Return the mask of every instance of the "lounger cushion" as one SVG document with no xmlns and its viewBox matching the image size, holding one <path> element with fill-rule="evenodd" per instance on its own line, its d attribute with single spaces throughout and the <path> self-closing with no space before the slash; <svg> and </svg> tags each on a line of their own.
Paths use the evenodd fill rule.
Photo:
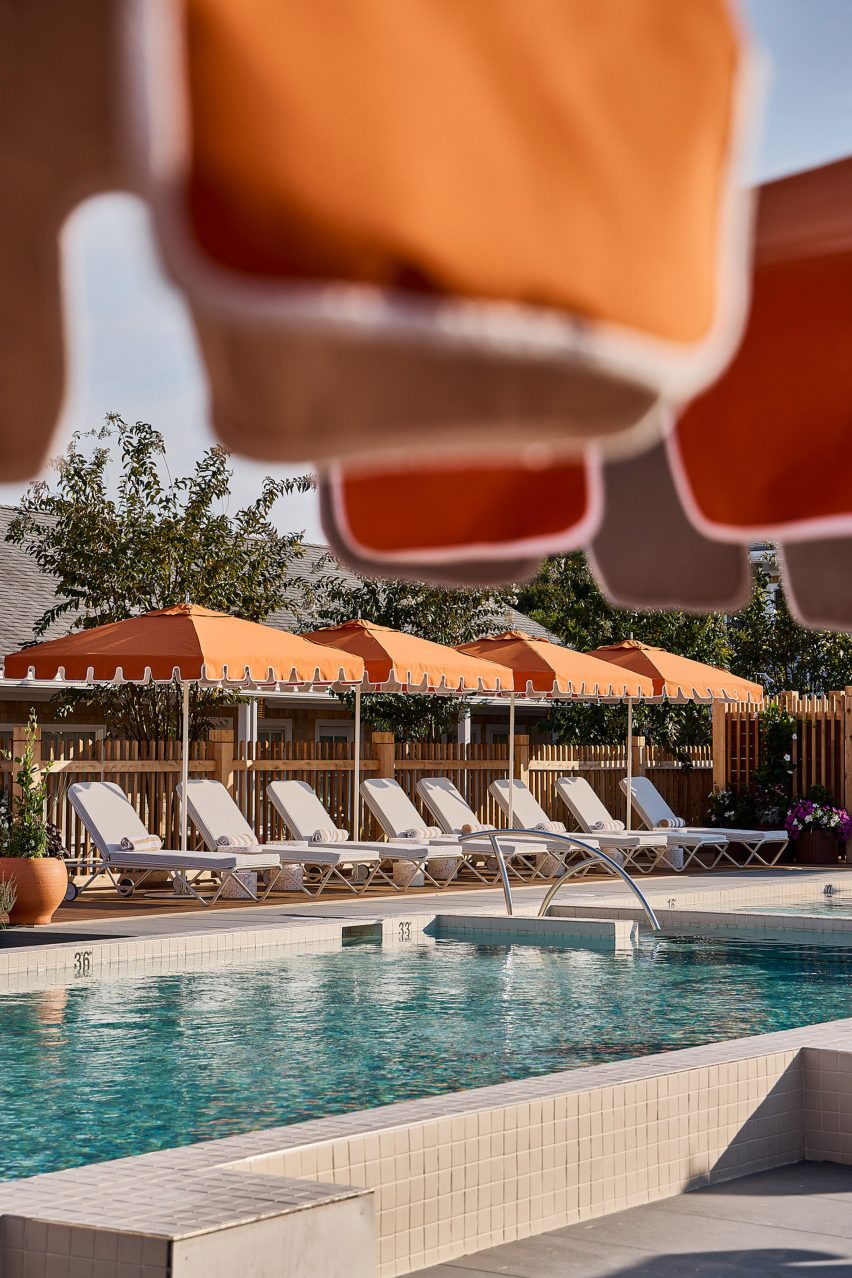
<svg viewBox="0 0 852 1278">
<path fill-rule="evenodd" d="M 206 851 L 190 852 L 168 851 L 132 852 L 119 850 L 108 854 L 103 860 L 112 867 L 172 869 L 179 870 L 207 870 L 224 872 L 236 869 L 248 869 L 271 868 L 280 866 L 280 859 L 276 856 L 268 854 L 264 856 L 242 853 L 211 853 Z"/>
</svg>

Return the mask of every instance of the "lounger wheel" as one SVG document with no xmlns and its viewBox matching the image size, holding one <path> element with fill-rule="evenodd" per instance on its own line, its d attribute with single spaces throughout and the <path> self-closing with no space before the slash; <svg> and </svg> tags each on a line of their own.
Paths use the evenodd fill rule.
<svg viewBox="0 0 852 1278">
<path fill-rule="evenodd" d="M 69 878 L 64 897 L 64 902 L 69 903 L 74 901 L 79 894 L 79 887 Z"/>
<path fill-rule="evenodd" d="M 121 877 L 116 884 L 116 889 L 119 895 L 123 897 L 128 897 L 132 895 L 135 889 L 135 884 L 133 879 L 128 877 Z"/>
</svg>

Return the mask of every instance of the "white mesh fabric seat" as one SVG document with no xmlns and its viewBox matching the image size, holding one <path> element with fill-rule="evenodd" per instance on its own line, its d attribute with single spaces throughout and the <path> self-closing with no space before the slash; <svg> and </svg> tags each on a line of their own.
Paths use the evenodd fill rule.
<svg viewBox="0 0 852 1278">
<path fill-rule="evenodd" d="M 417 781 L 417 792 L 443 832 L 448 835 L 460 836 L 472 832 L 493 830 L 500 835 L 499 845 L 507 866 L 521 879 L 549 877 L 541 860 L 549 855 L 546 843 L 521 838 L 512 840 L 507 833 L 481 824 L 476 814 L 450 779 L 446 777 L 426 777 Z M 490 839 L 479 841 L 470 839 L 462 845 L 468 854 L 472 852 L 493 856 L 494 852 Z"/>
<path fill-rule="evenodd" d="M 218 841 L 221 836 L 251 839 L 254 843 L 254 855 L 258 853 L 277 856 L 281 864 L 337 864 L 339 855 L 329 847 L 308 844 L 302 840 L 260 843 L 232 796 L 222 783 L 209 779 L 189 779 L 187 791 L 187 807 L 189 815 L 211 852 L 222 851 Z M 176 786 L 177 795 L 182 798 L 182 782 Z"/>
<path fill-rule="evenodd" d="M 412 840 L 426 843 L 428 857 L 424 871 L 429 881 L 439 886 L 445 886 L 454 877 L 466 856 L 456 837 L 436 833 L 428 825 L 399 783 L 392 779 L 370 778 L 363 780 L 360 789 L 365 805 L 376 819 L 389 840 Z"/>
<path fill-rule="evenodd" d="M 586 854 L 580 846 L 573 846 L 556 839 L 548 840 L 548 832 L 569 834 L 563 823 L 553 822 L 525 783 L 516 777 L 512 783 L 512 820 L 519 828 L 542 831 L 542 837 L 552 854 L 565 861 L 585 858 Z M 498 778 L 490 783 L 489 790 L 508 819 L 509 809 L 510 782 L 508 778 Z M 583 836 L 583 842 L 596 849 L 601 846 L 594 835 Z M 624 859 L 621 852 L 614 848 L 607 852 L 619 864 Z"/>
<path fill-rule="evenodd" d="M 89 782 L 72 784 L 68 793 L 70 803 L 84 825 L 101 857 L 101 864 L 78 891 L 83 893 L 102 872 L 118 887 L 122 870 L 142 871 L 141 877 L 130 889 L 139 890 L 153 873 L 161 871 L 185 893 L 204 905 L 213 904 L 229 884 L 237 883 L 251 899 L 258 899 L 257 894 L 236 877 L 239 871 L 280 870 L 280 861 L 275 855 L 239 852 L 179 851 L 162 849 L 158 851 L 128 851 L 121 848 L 122 839 L 139 839 L 148 837 L 149 833 L 121 788 L 113 782 Z M 214 874 L 220 880 L 211 898 L 204 898 L 198 885 L 205 874 Z M 274 875 L 263 899 L 274 883 Z"/>
<path fill-rule="evenodd" d="M 765 866 L 770 866 L 776 863 L 787 845 L 789 838 L 786 830 L 753 830 L 721 827 L 695 827 L 678 824 L 680 820 L 649 778 L 640 776 L 632 778 L 631 791 L 632 803 L 643 823 L 651 830 L 673 830 L 675 834 L 724 840 L 729 844 L 742 845 L 748 851 L 744 864 L 748 865 L 755 861 Z M 734 864 L 741 864 L 731 852 L 724 848 L 724 856 Z M 773 855 L 766 857 L 761 851 L 769 846 L 773 849 Z M 620 783 L 626 794 L 626 778 Z"/>
<path fill-rule="evenodd" d="M 605 852 L 618 848 L 625 854 L 626 862 L 640 870 L 651 870 L 662 864 L 679 871 L 685 868 L 686 861 L 682 852 L 684 842 L 674 836 L 674 832 L 641 832 L 625 830 L 623 823 L 614 819 L 592 787 L 583 777 L 558 777 L 554 785 L 557 792 L 570 811 L 581 831 L 594 837 Z M 711 840 L 697 840 L 697 845 L 711 846 Z"/>
<path fill-rule="evenodd" d="M 396 888 L 406 886 L 405 875 L 401 878 L 383 869 L 383 863 L 410 862 L 415 867 L 412 873 L 422 872 L 428 857 L 427 845 L 419 841 L 406 840 L 394 844 L 344 839 L 319 846 L 338 854 L 338 861 L 323 884 L 331 877 L 355 890 L 364 890 L 376 879 Z M 271 782 L 266 788 L 269 799 L 295 838 L 306 841 L 311 849 L 315 846 L 314 835 L 323 831 L 329 839 L 335 840 L 338 829 L 311 786 L 301 780 L 280 780 Z M 351 867 L 357 872 L 348 878 L 342 867 Z M 361 867 L 367 867 L 366 874 Z"/>
</svg>

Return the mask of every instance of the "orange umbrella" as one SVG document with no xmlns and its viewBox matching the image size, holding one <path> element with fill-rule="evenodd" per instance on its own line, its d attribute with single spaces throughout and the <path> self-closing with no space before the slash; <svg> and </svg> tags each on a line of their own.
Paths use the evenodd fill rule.
<svg viewBox="0 0 852 1278">
<path fill-rule="evenodd" d="M 611 664 L 595 656 L 576 651 L 545 639 L 535 639 L 519 630 L 509 630 L 498 635 L 458 646 L 459 651 L 501 662 L 514 671 L 515 691 L 558 697 L 599 697 L 603 699 L 621 699 L 625 697 L 652 696 L 654 691 L 651 679 L 643 674 L 613 669 Z"/>
<path fill-rule="evenodd" d="M 516 690 L 558 697 L 589 697 L 607 699 L 628 699 L 628 717 L 632 712 L 632 697 L 653 695 L 652 681 L 641 675 L 625 674 L 604 661 L 547 640 L 537 640 L 519 631 L 507 631 L 499 635 L 459 646 L 461 651 L 500 660 L 514 671 Z M 513 819 L 514 739 L 514 696 L 510 701 L 509 746 L 509 824 Z"/>
<path fill-rule="evenodd" d="M 307 637 L 314 643 L 325 644 L 342 649 L 363 659 L 368 683 L 387 691 L 454 693 L 511 693 L 515 687 L 512 669 L 493 661 L 468 655 L 459 650 L 372 622 L 356 619 L 339 626 L 324 628 L 310 633 Z"/>
<path fill-rule="evenodd" d="M 365 665 L 357 655 L 335 651 L 286 632 L 194 605 L 182 604 L 118 622 L 74 633 L 21 650 L 5 657 L 4 678 L 92 683 L 165 682 L 176 680 L 182 684 L 182 759 L 181 848 L 187 847 L 187 809 L 189 697 L 190 683 L 244 687 L 274 685 L 326 687 L 336 683 L 361 683 Z"/>
<path fill-rule="evenodd" d="M 95 628 L 76 631 L 66 636 L 23 649 L 4 658 L 5 678 L 52 680 L 63 682 L 168 682 L 175 678 L 182 682 L 215 683 L 243 686 L 274 684 L 326 686 L 337 682 L 356 683 L 363 679 L 364 664 L 357 656 L 313 643 L 303 637 L 192 604 L 183 604 Z"/>
<path fill-rule="evenodd" d="M 714 700 L 737 701 L 760 700 L 764 693 L 761 685 L 721 669 L 631 639 L 596 649 L 589 655 L 596 657 L 651 680 L 655 697 L 679 701 L 709 702 Z M 632 798 L 630 785 L 632 770 L 632 704 L 628 701 L 627 804 L 627 829 L 631 823 Z"/>
<path fill-rule="evenodd" d="M 513 692 L 513 673 L 509 668 L 487 660 L 466 655 L 453 648 L 368 621 L 354 619 L 339 626 L 323 628 L 308 635 L 313 642 L 340 648 L 363 659 L 368 683 L 387 691 L 428 692 L 450 694 Z M 359 812 L 361 689 L 355 689 L 355 780 L 354 819 L 358 831 Z"/>
<path fill-rule="evenodd" d="M 678 701 L 691 700 L 701 702 L 718 700 L 733 701 L 749 701 L 763 699 L 762 685 L 716 667 L 681 656 L 632 639 L 594 649 L 590 655 L 618 666 L 653 682 L 653 696 Z"/>
</svg>

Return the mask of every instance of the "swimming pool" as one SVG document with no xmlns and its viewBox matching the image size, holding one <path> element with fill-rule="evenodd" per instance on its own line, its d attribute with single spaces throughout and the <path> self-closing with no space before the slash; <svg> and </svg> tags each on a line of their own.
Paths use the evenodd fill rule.
<svg viewBox="0 0 852 1278">
<path fill-rule="evenodd" d="M 852 954 L 841 950 L 663 938 L 645 938 L 636 951 L 620 953 L 424 940 L 398 947 L 360 946 L 310 953 L 302 951 L 167 975 L 135 973 L 0 996 L 0 1179 L 7 1179 L 390 1102 L 852 1015 Z"/>
</svg>

